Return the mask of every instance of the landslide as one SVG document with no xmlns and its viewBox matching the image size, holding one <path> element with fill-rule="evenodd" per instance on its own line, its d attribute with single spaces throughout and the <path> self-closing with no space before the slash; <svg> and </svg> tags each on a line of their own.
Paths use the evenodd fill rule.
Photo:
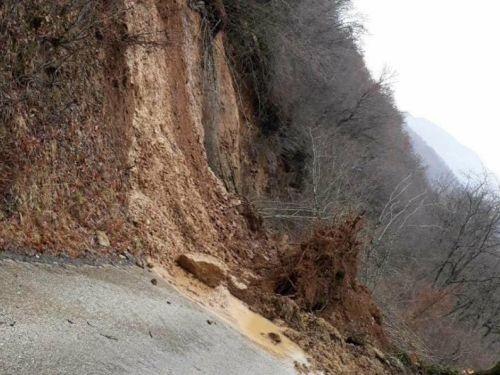
<svg viewBox="0 0 500 375">
<path fill-rule="evenodd" d="M 262 135 L 252 123 L 255 119 L 251 93 L 242 89 L 226 54 L 223 30 L 215 30 L 203 2 L 192 3 L 185 0 L 74 0 L 6 0 L 1 6 L 0 42 L 7 52 L 0 57 L 3 77 L 0 95 L 0 250 L 20 254 L 40 253 L 80 258 L 131 256 L 152 258 L 171 269 L 178 254 L 196 252 L 211 255 L 226 263 L 235 276 L 248 281 L 248 289 L 232 291 L 257 311 L 290 327 L 288 335 L 310 353 L 314 365 L 328 373 L 396 373 L 404 371 L 373 347 L 385 344 L 379 314 L 367 290 L 356 281 L 358 219 L 321 229 L 297 247 L 270 240 L 269 232 L 250 202 L 234 193 L 265 191 L 273 156 L 251 148 L 253 139 Z"/>
<path fill-rule="evenodd" d="M 245 218 L 237 211 L 250 212 L 245 201 L 231 196 L 209 166 L 204 145 L 206 137 L 220 136 L 231 161 L 239 154 L 240 116 L 229 68 L 225 61 L 222 34 L 207 41 L 200 12 L 191 8 L 187 1 L 48 1 L 24 0 L 4 2 L 2 6 L 1 42 L 8 52 L 1 57 L 3 84 L 1 88 L 0 157 L 0 245 L 3 251 L 27 253 L 39 252 L 76 257 L 115 255 L 125 252 L 169 259 L 182 252 L 197 251 L 216 255 L 227 261 L 235 260 L 238 256 L 249 257 L 260 240 L 247 226 Z M 212 50 L 213 74 L 217 74 L 217 102 L 223 109 L 216 113 L 220 129 L 205 130 L 203 120 L 208 111 L 204 96 L 207 84 L 206 49 L 208 42 Z M 101 232 L 109 239 L 110 247 L 98 239 Z"/>
</svg>

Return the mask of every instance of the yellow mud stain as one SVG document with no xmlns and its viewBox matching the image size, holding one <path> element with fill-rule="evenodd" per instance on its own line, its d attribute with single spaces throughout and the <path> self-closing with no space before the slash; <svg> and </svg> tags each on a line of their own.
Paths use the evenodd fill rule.
<svg viewBox="0 0 500 375">
<path fill-rule="evenodd" d="M 181 292 L 202 305 L 254 342 L 269 352 L 281 358 L 288 358 L 303 363 L 307 362 L 304 352 L 294 343 L 283 334 L 286 328 L 280 327 L 269 320 L 256 313 L 252 312 L 243 302 L 231 295 L 225 287 L 210 288 L 179 267 L 173 267 L 168 271 L 159 265 L 155 265 L 154 269 L 160 276 L 179 289 Z M 269 336 L 270 333 L 279 335 L 280 342 L 277 342 Z"/>
<path fill-rule="evenodd" d="M 297 360 L 304 358 L 301 349 L 284 335 L 285 328 L 279 327 L 267 319 L 253 312 L 240 301 L 233 297 L 228 307 L 223 313 L 227 314 L 229 318 L 238 326 L 239 330 L 252 340 L 262 347 L 276 355 L 282 357 L 287 356 Z M 268 334 L 275 334 L 279 335 L 280 342 L 276 343 Z"/>
</svg>

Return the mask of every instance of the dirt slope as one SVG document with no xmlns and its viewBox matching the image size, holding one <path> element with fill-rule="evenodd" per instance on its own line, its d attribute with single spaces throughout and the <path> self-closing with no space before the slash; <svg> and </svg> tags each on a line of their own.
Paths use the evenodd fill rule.
<svg viewBox="0 0 500 375">
<path fill-rule="evenodd" d="M 131 2 L 126 5 L 133 8 L 127 15 L 128 31 L 135 35 L 146 29 L 167 30 L 165 48 L 156 48 L 145 40 L 142 44 L 131 47 L 126 51 L 126 59 L 130 89 L 133 94 L 132 107 L 127 109 L 132 117 L 133 136 L 129 153 L 130 177 L 130 190 L 128 194 L 128 207 L 131 219 L 143 235 L 148 254 L 163 260 L 185 251 L 196 251 L 216 255 L 226 261 L 235 261 L 239 255 L 247 259 L 252 252 L 252 236 L 244 219 L 237 211 L 242 201 L 231 196 L 209 166 L 205 146 L 207 138 L 218 139 L 217 148 L 226 173 L 233 173 L 235 182 L 239 179 L 227 165 L 236 166 L 239 152 L 239 113 L 229 69 L 225 61 L 221 35 L 214 41 L 205 41 L 200 14 L 189 7 L 186 1 L 161 1 L 148 0 L 137 3 Z M 202 63 L 207 52 L 207 43 L 211 43 L 213 59 L 215 66 L 217 98 L 220 110 L 214 112 L 216 128 L 204 127 L 204 112 L 208 111 L 203 94 L 207 72 Z M 151 43 L 158 37 L 153 33 Z M 223 143 L 227 154 L 222 150 Z"/>
<path fill-rule="evenodd" d="M 45 35 L 64 33 L 64 22 L 73 22 L 87 33 L 88 45 L 71 45 L 81 49 L 80 55 L 67 56 L 57 83 L 72 90 L 76 116 L 57 113 L 60 103 L 49 103 L 51 95 L 69 95 L 48 84 L 30 102 L 17 104 L 10 110 L 2 109 L 1 145 L 0 190 L 2 197 L 0 208 L 0 246 L 11 251 L 61 253 L 73 256 L 128 252 L 137 254 L 146 253 L 165 259 L 182 252 L 194 250 L 218 255 L 227 260 L 250 253 L 249 234 L 245 220 L 235 211 L 241 201 L 232 198 L 209 166 L 205 145 L 208 138 L 217 140 L 210 153 L 217 156 L 215 168 L 236 186 L 241 184 L 238 170 L 240 150 L 240 117 L 229 69 L 225 59 L 221 33 L 208 41 L 199 10 L 192 9 L 187 0 L 115 1 L 90 13 L 86 24 L 77 24 L 87 9 L 85 2 L 77 1 L 73 12 L 69 12 L 59 25 L 53 13 L 65 14 L 65 1 L 55 2 L 62 9 L 46 7 L 30 10 L 20 5 L 19 12 L 10 14 L 9 32 L 19 30 L 18 38 L 32 39 L 34 44 L 43 42 Z M 32 63 L 34 78 L 47 79 L 43 67 L 60 52 L 54 47 L 35 51 Z M 26 18 L 47 14 L 37 30 L 19 20 L 27 13 Z M 215 107 L 205 99 L 210 76 L 217 94 Z M 12 88 L 11 97 L 31 94 L 20 82 Z M 100 246 L 95 231 L 103 231 L 109 239 L 111 247 Z M 56 130 L 49 127 L 49 114 L 59 119 L 62 129 Z M 209 46 L 212 68 L 208 69 L 205 61 Z M 9 69 L 24 62 L 6 61 Z M 10 47 L 15 54 L 16 43 L 13 39 Z M 92 64 L 91 73 L 81 69 Z M 207 112 L 213 120 L 207 121 Z"/>
<path fill-rule="evenodd" d="M 41 252 L 76 257 L 150 257 L 172 271 L 175 257 L 182 253 L 196 252 L 211 255 L 226 263 L 230 273 L 252 287 L 233 292 L 248 302 L 252 308 L 290 328 L 288 335 L 301 344 L 325 371 L 346 373 L 381 374 L 401 371 L 368 343 L 350 338 L 328 323 L 329 317 L 320 318 L 307 312 L 285 296 L 276 297 L 273 288 L 255 288 L 268 269 L 279 265 L 279 245 L 270 241 L 260 218 L 246 200 L 231 193 L 235 191 L 259 191 L 265 183 L 265 172 L 258 170 L 252 175 L 248 147 L 252 133 L 248 105 L 238 90 L 224 51 L 223 32 L 208 36 L 202 1 L 193 5 L 187 0 L 127 0 L 117 3 L 118 14 L 97 13 L 99 29 L 91 31 L 96 43 L 94 59 L 100 77 L 95 82 L 95 91 L 99 93 L 92 115 L 69 119 L 72 131 L 45 129 L 27 106 L 16 108 L 15 119 L 46 131 L 43 135 L 28 132 L 21 137 L 14 129 L 7 132 L 9 143 L 4 143 L 0 153 L 9 157 L 9 167 L 0 169 L 0 193 L 14 202 L 8 207 L 0 207 L 0 249 L 21 253 Z M 39 143 L 38 154 L 28 147 L 18 152 L 21 160 L 38 160 L 36 166 L 41 175 L 34 180 L 32 167 L 16 165 L 14 145 Z M 371 308 L 369 292 L 360 287 L 360 293 Z M 369 324 L 373 324 L 375 314 L 370 310 L 365 314 Z M 78 82 L 80 76 L 68 74 L 67 79 Z M 87 107 L 84 97 L 74 106 Z M 349 302 L 357 300 L 353 286 Z M 80 62 L 76 58 L 73 63 L 76 68 Z M 83 148 L 71 148 L 75 144 Z"/>
</svg>

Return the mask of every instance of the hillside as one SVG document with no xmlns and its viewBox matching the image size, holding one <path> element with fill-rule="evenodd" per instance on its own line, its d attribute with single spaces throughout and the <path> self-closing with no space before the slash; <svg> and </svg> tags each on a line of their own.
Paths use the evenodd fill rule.
<svg viewBox="0 0 500 375">
<path fill-rule="evenodd" d="M 290 339 L 306 353 L 308 365 L 297 365 L 297 372 L 384 374 L 451 374 L 450 368 L 487 367 L 495 360 L 500 336 L 498 264 L 496 260 L 500 230 L 500 199 L 484 180 L 432 186 L 418 152 L 424 150 L 439 171 L 446 168 L 422 141 L 415 145 L 405 130 L 404 116 L 395 105 L 387 74 L 374 78 L 366 67 L 359 41 L 364 25 L 349 16 L 352 5 L 349 0 L 252 1 L 130 0 L 9 0 L 0 5 L 0 44 L 8 52 L 0 55 L 0 256 L 17 260 L 140 267 L 154 264 L 160 277 L 178 284 L 186 271 L 210 292 L 190 296 L 209 306 L 220 291 L 280 327 L 285 338 L 270 336 L 277 347 Z"/>
<path fill-rule="evenodd" d="M 390 364 L 376 360 L 372 351 L 345 344 L 344 339 L 330 324 L 308 314 L 288 298 L 275 296 L 272 290 L 275 276 L 268 275 L 267 269 L 278 262 L 279 245 L 272 240 L 260 217 L 244 197 L 238 197 L 234 192 L 247 191 L 256 194 L 267 188 L 271 151 L 260 155 L 252 150 L 261 134 L 256 123 L 251 91 L 236 91 L 242 84 L 232 73 L 236 67 L 228 64 L 224 33 L 212 31 L 219 10 L 207 5 L 179 1 L 113 2 L 61 0 L 57 2 L 9 2 L 2 5 L 1 43 L 12 52 L 1 56 L 3 76 L 8 82 L 1 89 L 0 246 L 6 256 L 56 257 L 81 259 L 85 262 L 119 261 L 123 258 L 143 259 L 149 257 L 173 272 L 178 254 L 204 253 L 222 261 L 243 284 L 256 284 L 250 290 L 232 291 L 269 318 L 279 318 L 295 328 L 293 335 L 315 358 L 311 362 L 319 368 L 344 368 L 345 373 L 358 368 L 367 373 L 384 373 Z M 353 268 L 345 271 L 350 283 L 343 288 L 363 297 L 360 319 L 371 319 L 376 312 L 366 290 L 358 288 Z M 302 338 L 307 331 L 322 333 L 326 338 Z M 326 342 L 343 349 L 327 355 Z M 262 281 L 272 289 L 258 287 Z"/>
</svg>

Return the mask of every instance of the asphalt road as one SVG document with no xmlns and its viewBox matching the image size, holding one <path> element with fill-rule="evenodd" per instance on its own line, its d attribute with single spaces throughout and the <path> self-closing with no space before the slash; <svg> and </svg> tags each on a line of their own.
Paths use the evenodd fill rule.
<svg viewBox="0 0 500 375">
<path fill-rule="evenodd" d="M 136 267 L 49 265 L 2 260 L 0 264 L 0 375 L 58 375 L 159 374 L 163 375 L 206 374 L 222 375 L 295 374 L 291 362 L 280 360 L 263 350 L 240 333 L 160 279 L 155 287 L 151 282 L 154 274 Z M 216 323 L 208 325 L 207 319 Z"/>
</svg>

